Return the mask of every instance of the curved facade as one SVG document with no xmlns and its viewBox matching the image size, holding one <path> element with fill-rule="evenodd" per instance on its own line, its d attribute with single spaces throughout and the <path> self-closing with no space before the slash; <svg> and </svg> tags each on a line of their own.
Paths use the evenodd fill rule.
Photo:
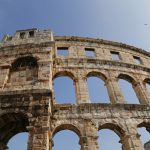
<svg viewBox="0 0 150 150">
<path fill-rule="evenodd" d="M 53 136 L 58 132 L 66 129 L 74 131 L 79 136 L 80 140 L 81 150 L 100 150 L 97 140 L 98 138 L 98 131 L 102 129 L 109 129 L 114 131 L 120 137 L 123 150 L 143 150 L 144 148 L 140 140 L 140 136 L 137 131 L 137 127 L 145 127 L 150 132 L 150 95 L 146 85 L 150 83 L 150 70 L 149 66 L 150 62 L 150 53 L 140 49 L 120 43 L 96 39 L 76 37 L 65 37 L 53 36 L 52 32 L 48 30 L 40 31 L 36 29 L 31 29 L 27 30 L 18 30 L 12 37 L 8 36 L 5 36 L 0 44 L 0 149 L 5 150 L 7 147 L 7 143 L 11 137 L 20 132 L 28 132 L 29 134 L 28 150 L 52 150 L 53 142 Z M 53 80 L 60 76 L 66 76 L 72 79 L 74 83 L 76 96 L 76 104 L 59 104 L 55 98 L 53 86 Z M 92 103 L 92 99 L 90 99 L 87 84 L 87 78 L 93 76 L 98 77 L 103 80 L 106 86 L 110 100 L 110 103 Z M 124 79 L 131 83 L 134 90 L 139 100 L 139 104 L 129 104 L 124 98 L 118 83 L 118 79 Z M 58 55 L 63 51 L 64 56 Z"/>
</svg>

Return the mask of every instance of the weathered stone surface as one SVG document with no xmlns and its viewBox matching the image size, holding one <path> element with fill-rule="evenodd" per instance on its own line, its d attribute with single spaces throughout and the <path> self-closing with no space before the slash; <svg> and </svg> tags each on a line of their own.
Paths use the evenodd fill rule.
<svg viewBox="0 0 150 150">
<path fill-rule="evenodd" d="M 5 36 L 0 44 L 0 150 L 5 150 L 7 143 L 11 137 L 20 132 L 29 132 L 28 150 L 51 150 L 53 145 L 53 136 L 61 130 L 66 129 L 74 131 L 80 138 L 79 144 L 81 145 L 81 150 L 98 150 L 101 146 L 97 143 L 98 136 L 97 134 L 99 130 L 106 128 L 110 129 L 117 133 L 122 144 L 123 150 L 143 150 L 144 148 L 141 143 L 140 138 L 137 132 L 137 127 L 145 127 L 150 132 L 150 95 L 145 84 L 150 82 L 150 53 L 134 47 L 119 43 L 96 39 L 73 37 L 53 37 L 52 32 L 47 30 L 39 31 L 35 29 L 17 31 L 13 37 Z M 66 104 L 57 104 L 57 100 L 55 99 L 53 87 L 53 80 L 58 77 L 66 75 L 70 77 L 74 82 L 77 100 L 76 105 Z M 100 78 L 104 81 L 107 88 L 110 99 L 110 104 L 93 104 L 89 97 L 87 85 L 87 78 L 91 76 L 95 76 Z M 139 99 L 140 104 L 127 104 L 121 92 L 118 82 L 119 78 L 125 79 L 131 83 Z M 58 56 L 57 47 L 68 48 L 69 54 L 68 56 Z M 95 54 L 95 57 L 86 57 L 85 48 L 92 49 Z M 113 60 L 112 61 L 111 52 L 116 52 L 121 59 L 117 61 Z M 140 59 L 141 64 L 136 64 L 135 57 Z"/>
</svg>

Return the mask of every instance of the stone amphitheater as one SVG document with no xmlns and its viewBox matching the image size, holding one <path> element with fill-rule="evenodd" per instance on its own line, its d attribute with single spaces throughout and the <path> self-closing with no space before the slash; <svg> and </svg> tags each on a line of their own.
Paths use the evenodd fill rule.
<svg viewBox="0 0 150 150">
<path fill-rule="evenodd" d="M 140 137 L 137 131 L 138 127 L 145 127 L 150 133 L 150 94 L 145 85 L 150 83 L 150 53 L 141 49 L 135 47 L 120 43 L 98 39 L 62 36 L 53 36 L 52 30 L 44 30 L 40 31 L 36 29 L 30 29 L 26 30 L 18 30 L 13 36 L 5 35 L 0 44 L 0 150 L 6 150 L 8 141 L 15 135 L 22 132 L 29 132 L 28 150 L 52 150 L 53 144 L 53 138 L 55 134 L 62 130 L 68 129 L 74 132 L 78 135 L 80 140 L 81 150 L 99 150 L 101 145 L 98 145 L 98 131 L 102 129 L 108 129 L 112 130 L 120 137 L 120 141 L 123 150 L 144 150 Z M 71 78 L 74 82 L 76 97 L 76 104 L 58 104 L 54 93 L 53 84 L 53 80 L 61 76 L 66 76 Z M 98 77 L 104 81 L 110 98 L 110 103 L 92 103 L 89 98 L 87 83 L 87 78 L 93 76 Z M 124 79 L 131 83 L 136 94 L 139 100 L 139 104 L 128 104 L 125 100 L 118 82 L 119 79 Z M 67 57 L 57 55 L 59 50 L 64 50 L 69 52 Z M 85 52 L 91 52 L 93 56 L 88 57 Z M 149 142 L 145 144 L 145 149 L 149 150 Z"/>
</svg>

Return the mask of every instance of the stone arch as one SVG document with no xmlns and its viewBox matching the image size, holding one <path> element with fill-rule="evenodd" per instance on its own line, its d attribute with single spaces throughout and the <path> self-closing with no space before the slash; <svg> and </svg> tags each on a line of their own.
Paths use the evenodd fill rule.
<svg viewBox="0 0 150 150">
<path fill-rule="evenodd" d="M 79 127 L 76 126 L 72 124 L 67 123 L 69 124 L 65 123 L 65 124 L 61 124 L 56 127 L 55 128 L 52 133 L 53 138 L 54 136 L 54 135 L 60 131 L 65 130 L 69 130 L 74 132 L 80 137 L 81 136 L 81 132 L 79 128 Z"/>
<path fill-rule="evenodd" d="M 25 82 L 29 82 L 37 80 L 38 76 L 38 67 L 37 58 L 36 58 L 31 55 L 29 55 L 25 56 L 19 57 L 12 62 L 9 75 L 9 81 L 7 82 L 11 82 L 12 85 L 25 84 L 27 83 Z"/>
<path fill-rule="evenodd" d="M 129 82 L 133 85 L 136 85 L 136 79 L 135 81 L 134 77 L 131 77 L 133 76 L 126 74 L 122 74 L 122 73 L 118 75 L 118 80 L 121 79 L 125 80 Z"/>
<path fill-rule="evenodd" d="M 145 121 L 141 122 L 141 123 L 137 125 L 138 135 L 137 133 L 138 137 L 139 139 L 140 137 L 140 140 L 143 146 L 143 148 L 147 150 L 150 145 L 149 137 L 150 133 L 150 122 Z"/>
<path fill-rule="evenodd" d="M 58 71 L 60 72 L 56 72 L 53 77 L 53 84 L 55 96 L 56 97 L 55 101 L 56 103 L 56 100 L 60 101 L 62 104 L 62 101 L 64 101 L 63 103 L 76 103 L 77 99 L 76 101 L 76 85 L 75 83 L 76 81 L 73 73 L 69 71 Z M 60 93 L 59 95 L 58 92 L 60 89 L 61 86 L 63 91 L 64 92 L 62 96 L 62 93 L 60 97 Z M 54 84 L 55 80 L 57 79 L 60 78 L 60 79 L 59 81 L 58 79 L 56 83 L 58 84 L 55 84 L 57 86 L 54 86 Z M 70 92 L 68 95 L 68 90 L 70 90 Z M 60 86 L 57 85 L 60 84 Z M 66 101 L 67 99 L 68 101 L 68 102 Z M 72 101 L 72 102 L 70 101 L 71 99 Z"/>
<path fill-rule="evenodd" d="M 142 81 L 145 83 L 150 83 L 150 78 L 146 78 Z"/>
<path fill-rule="evenodd" d="M 110 103 L 110 97 L 107 85 L 107 79 L 106 75 L 100 72 L 96 71 L 92 71 L 90 72 L 86 75 L 86 79 L 88 83 L 88 89 L 91 101 L 91 103 L 93 99 L 94 100 L 95 96 L 98 99 L 100 99 L 98 100 L 97 100 L 94 102 L 98 103 Z M 97 87 L 97 92 L 95 92 L 91 89 L 94 89 L 92 88 L 93 86 Z M 98 101 L 101 100 L 101 101 L 102 102 Z M 91 98 L 92 96 L 92 99 Z"/>
<path fill-rule="evenodd" d="M 150 122 L 144 122 L 146 121 L 142 122 L 136 126 L 139 128 L 144 127 L 145 127 L 148 132 L 150 133 Z"/>
<path fill-rule="evenodd" d="M 20 68 L 21 67 L 27 67 L 25 66 L 32 67 L 37 67 L 38 69 L 38 66 L 37 59 L 31 55 L 26 55 L 28 56 L 24 56 L 16 58 L 12 63 L 11 68 L 11 70 L 15 70 Z"/>
<path fill-rule="evenodd" d="M 62 76 L 66 76 L 70 78 L 74 81 L 75 79 L 75 77 L 73 73 L 69 71 L 60 71 L 56 72 L 53 76 L 53 80 L 57 78 Z"/>
<path fill-rule="evenodd" d="M 116 124 L 112 123 L 104 123 L 106 124 L 99 125 L 99 126 L 98 130 L 107 129 L 109 129 L 113 131 L 121 138 L 123 138 L 125 135 L 125 130 L 120 126 Z"/>
<path fill-rule="evenodd" d="M 120 78 L 120 80 L 123 80 L 127 82 L 129 83 L 124 83 L 127 87 L 127 88 L 131 90 L 130 95 L 130 97 L 131 95 L 133 99 L 130 101 L 128 100 L 130 99 L 125 99 L 129 102 L 128 103 L 134 104 L 132 103 L 136 103 L 139 104 L 139 102 L 142 103 L 141 98 L 140 91 L 141 93 L 140 89 L 139 82 L 132 76 L 128 74 L 125 74 L 121 73 L 120 75 L 119 73 L 117 80 L 118 78 L 118 83 Z M 128 95 L 125 94 L 126 92 L 123 90 L 125 88 L 122 88 L 123 91 L 122 92 L 124 91 L 124 97 L 124 98 L 128 96 Z M 130 86 L 129 84 L 131 84 L 131 88 Z"/>
<path fill-rule="evenodd" d="M 24 114 L 20 112 L 16 113 L 6 113 L 1 115 L 0 118 L 0 141 L 4 142 L 2 143 L 6 145 L 7 145 L 7 142 L 14 136 L 19 133 L 24 132 L 29 132 L 27 131 L 27 127 L 29 124 L 28 117 Z"/>
<path fill-rule="evenodd" d="M 124 142 L 125 132 L 124 128 L 120 125 L 113 123 L 109 123 L 111 122 L 107 123 L 106 123 L 99 125 L 99 128 L 98 128 L 100 132 L 99 131 L 99 136 L 101 136 L 101 132 L 103 136 L 105 133 L 104 139 L 106 140 L 106 135 L 108 139 L 109 138 L 110 141 L 109 135 L 112 139 L 113 138 L 112 140 L 114 143 L 110 145 L 113 146 L 115 145 L 118 149 L 121 148 L 119 149 L 124 149 L 124 148 L 127 143 L 125 142 L 126 143 L 122 143 Z M 106 148 L 107 146 L 105 143 L 103 146 Z M 104 141 L 103 141 L 104 143 L 106 142 Z M 98 143 L 101 144 L 103 143 Z M 102 137 L 100 139 L 103 137 L 102 135 Z"/>
<path fill-rule="evenodd" d="M 146 88 L 149 93 L 150 91 L 150 78 L 146 78 L 143 80 L 143 84 L 145 88 Z"/>
<path fill-rule="evenodd" d="M 103 73 L 95 71 L 92 71 L 88 73 L 86 77 L 88 77 L 86 78 L 94 76 L 99 78 L 105 82 L 107 79 L 106 75 L 103 74 Z"/>
<path fill-rule="evenodd" d="M 55 127 L 52 133 L 52 137 L 50 146 L 54 146 L 54 142 L 53 139 L 56 134 L 62 131 L 63 131 L 67 130 L 65 131 L 69 130 L 67 131 L 72 131 L 74 134 L 75 132 L 75 134 L 78 138 L 79 139 L 78 144 L 82 146 L 81 142 L 80 144 L 81 136 L 81 130 L 76 126 L 78 125 L 74 125 L 69 123 L 62 123 L 64 124 L 60 124 Z M 68 135 L 71 136 L 73 135 Z"/>
</svg>

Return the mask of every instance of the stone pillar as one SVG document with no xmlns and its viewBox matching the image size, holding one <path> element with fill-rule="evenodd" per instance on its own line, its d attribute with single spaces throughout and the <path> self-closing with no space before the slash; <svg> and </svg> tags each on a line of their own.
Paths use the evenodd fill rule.
<svg viewBox="0 0 150 150">
<path fill-rule="evenodd" d="M 99 147 L 97 142 L 98 136 L 84 136 L 86 137 L 82 136 L 84 137 L 80 137 L 80 140 L 81 150 L 99 150 Z"/>
<path fill-rule="evenodd" d="M 49 150 L 52 150 L 52 148 L 54 145 L 54 143 L 52 137 L 51 138 L 49 142 Z"/>
<path fill-rule="evenodd" d="M 42 96 L 39 94 L 37 94 L 33 96 L 33 99 L 31 103 L 31 115 L 29 119 L 29 127 L 28 125 L 27 129 L 29 133 L 28 150 L 49 150 L 49 141 L 50 135 L 49 137 L 50 129 L 50 96 Z"/>
<path fill-rule="evenodd" d="M 140 138 L 140 135 L 138 134 L 132 134 L 128 135 L 122 138 L 121 142 L 123 146 L 123 150 L 144 150 L 144 146 L 143 148 Z"/>
<path fill-rule="evenodd" d="M 97 129 L 94 124 L 93 124 L 91 120 L 87 119 L 85 119 L 84 122 L 84 135 L 81 137 L 80 138 L 81 150 L 99 150 L 99 148 L 97 140 L 98 138 L 97 133 Z"/>
<path fill-rule="evenodd" d="M 74 83 L 75 81 L 76 94 L 77 98 L 77 102 L 78 104 L 85 103 L 89 103 L 89 101 L 90 103 L 88 90 L 87 81 L 85 77 L 79 77 L 76 79 L 75 79 Z"/>
<path fill-rule="evenodd" d="M 113 104 L 120 103 L 125 103 L 124 97 L 123 97 L 121 89 L 118 82 L 118 79 L 114 77 L 110 77 L 110 78 L 106 80 L 106 84 L 108 91 L 109 96 L 111 101 Z"/>
<path fill-rule="evenodd" d="M 144 150 L 144 148 L 141 141 L 140 136 L 137 131 L 137 127 L 135 126 L 136 127 L 130 126 L 128 126 L 128 131 L 127 135 L 126 135 L 123 137 L 121 137 L 121 142 L 120 140 L 121 144 L 122 142 L 123 150 Z"/>
<path fill-rule="evenodd" d="M 37 119 L 40 125 L 41 124 L 41 126 L 39 125 L 35 126 L 28 126 L 28 129 L 27 127 L 29 134 L 28 149 L 29 150 L 49 150 L 49 128 L 48 126 L 44 126 L 40 123 L 42 123 L 42 122 L 38 120 L 42 120 L 45 121 L 41 118 L 40 118 L 38 119 Z"/>
<path fill-rule="evenodd" d="M 149 94 L 148 93 L 146 88 L 141 81 L 137 82 L 135 83 L 137 84 L 133 84 L 133 87 L 136 93 L 137 97 L 138 97 L 141 104 L 149 104 L 150 102 Z"/>
<path fill-rule="evenodd" d="M 5 69 L 1 69 L 0 82 L 0 89 L 4 89 L 8 81 L 10 70 L 11 69 L 6 66 L 5 67 L 7 67 Z"/>
<path fill-rule="evenodd" d="M 38 70 L 38 74 L 39 88 L 46 89 L 52 89 L 52 82 L 49 81 L 52 81 L 52 71 L 50 71 L 51 69 L 51 65 L 52 64 L 48 63 L 48 60 L 42 61 L 43 60 L 39 61 L 38 62 L 38 66 L 39 66 Z"/>
</svg>

